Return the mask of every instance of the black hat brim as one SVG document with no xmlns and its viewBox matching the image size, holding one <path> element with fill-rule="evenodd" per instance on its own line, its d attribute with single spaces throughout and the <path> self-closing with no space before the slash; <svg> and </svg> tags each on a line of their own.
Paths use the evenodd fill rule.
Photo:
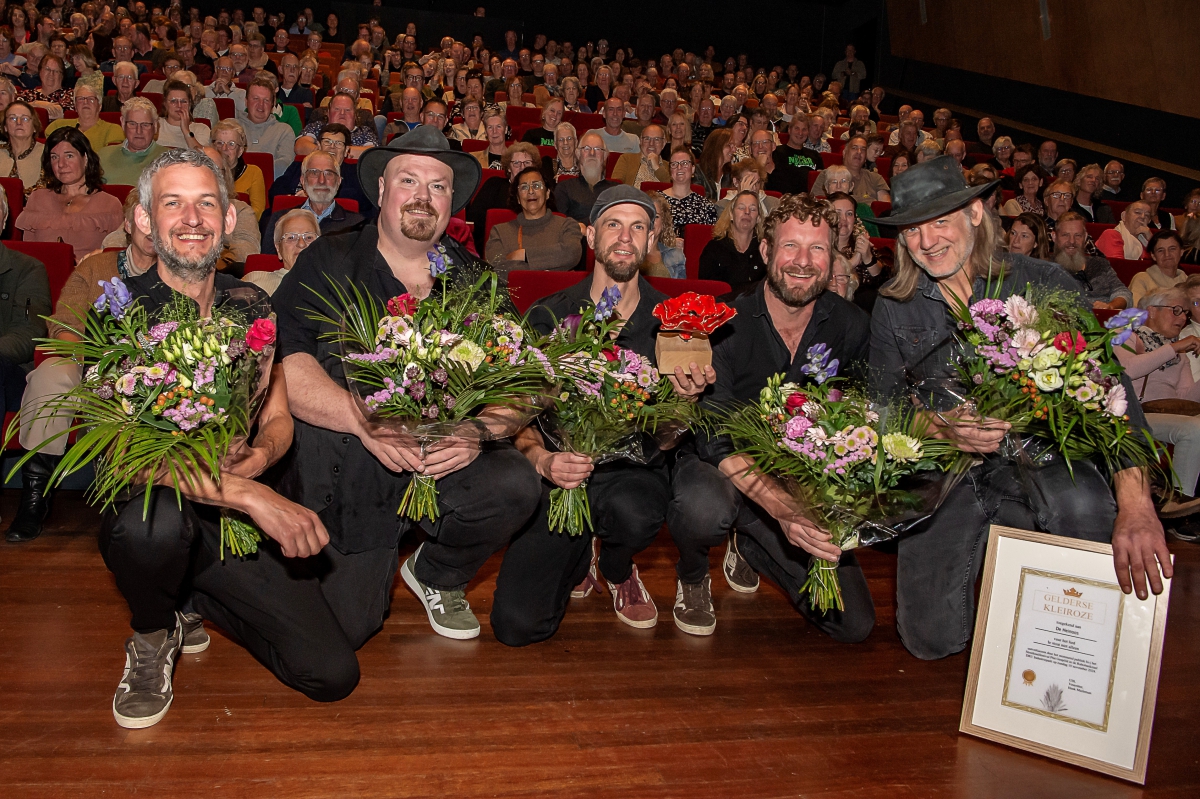
<svg viewBox="0 0 1200 799">
<path fill-rule="evenodd" d="M 905 209 L 901 213 L 878 217 L 872 220 L 875 224 L 893 227 L 901 227 L 922 223 L 943 216 L 964 206 L 973 200 L 983 195 L 1000 183 L 999 179 L 981 186 L 971 187 L 935 198 L 912 208 Z"/>
<path fill-rule="evenodd" d="M 452 207 L 452 214 L 459 212 L 468 204 L 480 183 L 482 175 L 482 168 L 478 160 L 470 154 L 461 151 L 416 147 L 396 147 L 387 146 L 369 148 L 359 159 L 357 171 L 361 189 L 370 202 L 379 208 L 379 180 L 391 160 L 400 155 L 421 155 L 434 158 L 450 166 L 454 175 Z"/>
</svg>

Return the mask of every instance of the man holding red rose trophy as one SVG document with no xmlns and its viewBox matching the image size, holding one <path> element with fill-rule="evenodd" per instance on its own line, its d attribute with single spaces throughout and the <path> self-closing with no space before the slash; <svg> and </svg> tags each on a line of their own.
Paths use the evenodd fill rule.
<svg viewBox="0 0 1200 799">
<path fill-rule="evenodd" d="M 174 483 L 160 478 L 152 488 L 148 513 L 144 513 L 145 487 L 102 513 L 100 550 L 130 608 L 133 634 L 126 644 L 126 667 L 113 701 L 114 718 L 122 728 L 147 728 L 162 719 L 173 701 L 172 676 L 178 654 L 207 649 L 209 638 L 197 611 L 203 599 L 205 617 L 222 619 L 225 628 L 242 635 L 242 626 L 228 623 L 230 619 L 246 619 L 245 626 L 268 619 L 281 611 L 262 588 L 250 591 L 238 572 L 254 565 L 254 560 L 221 559 L 220 507 L 245 513 L 287 558 L 305 558 L 318 552 L 329 539 L 316 514 L 283 498 L 254 479 L 283 456 L 291 443 L 293 429 L 282 368 L 275 365 L 253 441 L 229 453 L 221 470 L 220 485 L 195 473 L 180 489 L 184 499 L 177 505 Z M 268 296 L 261 289 L 214 271 L 225 237 L 237 221 L 221 168 L 200 151 L 173 148 L 144 169 L 139 183 L 140 205 L 135 209 L 134 224 L 153 241 L 158 264 L 124 282 L 132 299 L 138 301 L 151 317 L 166 305 L 187 297 L 201 317 L 233 316 L 251 323 L 245 342 L 252 351 L 261 352 L 276 341 Z"/>
<path fill-rule="evenodd" d="M 553 450 L 533 425 L 519 433 L 516 444 L 542 476 L 539 510 L 508 547 L 498 576 L 490 622 L 498 641 L 514 647 L 549 639 L 557 630 L 571 597 L 583 598 L 607 582 L 619 621 L 640 629 L 657 624 L 657 608 L 639 578 L 633 557 L 652 543 L 666 520 L 674 536 L 685 530 L 706 538 L 724 539 L 736 510 L 736 491 L 716 469 L 698 460 L 690 436 L 672 451 L 650 451 L 646 466 L 620 461 L 593 468 L 590 456 Z M 608 303 L 619 290 L 616 313 L 623 322 L 615 343 L 653 362 L 660 323 L 654 316 L 654 307 L 668 298 L 639 276 L 639 266 L 654 243 L 655 204 L 645 193 L 628 186 L 615 186 L 599 194 L 592 209 L 586 239 L 597 255 L 593 277 L 543 300 L 530 311 L 529 320 L 539 333 L 549 333 L 565 318 L 598 303 Z M 679 572 L 674 619 L 681 630 L 698 635 L 711 635 L 716 625 L 706 561 L 694 574 Z M 551 532 L 548 517 L 551 489 L 578 487 L 585 481 L 599 555 L 594 555 L 593 534 L 585 528 L 581 535 Z M 671 378 L 676 393 L 696 399 L 717 379 L 712 367 L 692 364 L 688 370 L 677 368 Z"/>
</svg>

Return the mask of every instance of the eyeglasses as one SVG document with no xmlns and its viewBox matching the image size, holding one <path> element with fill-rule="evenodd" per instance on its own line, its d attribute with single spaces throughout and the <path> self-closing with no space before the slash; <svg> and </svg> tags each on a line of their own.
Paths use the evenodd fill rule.
<svg viewBox="0 0 1200 799">
<path fill-rule="evenodd" d="M 1072 198 L 1074 196 L 1070 193 L 1060 192 L 1053 192 L 1046 195 L 1048 199 L 1063 200 Z"/>
<path fill-rule="evenodd" d="M 669 162 L 669 169 L 683 169 L 692 167 L 693 165 L 691 160 L 685 161 L 679 160 Z"/>
<path fill-rule="evenodd" d="M 292 244 L 302 241 L 307 245 L 312 243 L 318 236 L 318 234 L 308 232 L 304 233 L 285 233 L 280 236 L 282 241 Z"/>
<path fill-rule="evenodd" d="M 243 146 L 235 140 L 213 140 L 211 145 L 221 150 L 231 150 Z"/>
<path fill-rule="evenodd" d="M 661 137 L 643 137 L 641 141 L 653 144 L 657 143 L 660 147 L 665 141 L 665 138 L 660 136 Z"/>
<path fill-rule="evenodd" d="M 311 181 L 315 181 L 318 177 L 322 177 L 328 182 L 334 181 L 339 177 L 338 173 L 331 170 L 308 169 L 304 173 L 305 177 Z"/>
<path fill-rule="evenodd" d="M 1147 188 L 1143 190 L 1143 194 L 1152 195 L 1161 195 L 1165 194 L 1165 190 L 1161 188 Z"/>
<path fill-rule="evenodd" d="M 344 150 L 346 147 L 346 143 L 342 141 L 329 138 L 322 138 L 319 143 L 324 147 L 336 150 Z"/>
<path fill-rule="evenodd" d="M 605 147 L 585 146 L 580 147 L 580 152 L 584 154 L 595 155 L 605 153 Z"/>
<path fill-rule="evenodd" d="M 129 128 L 131 127 L 136 130 L 151 130 L 156 126 L 151 122 L 147 122 L 139 123 L 131 121 L 124 122 L 124 127 Z"/>
<path fill-rule="evenodd" d="M 1172 314 L 1176 316 L 1184 316 L 1188 311 L 1182 306 L 1175 306 L 1155 305 L 1151 307 L 1163 308 L 1171 311 Z"/>
<path fill-rule="evenodd" d="M 9 123 L 20 124 L 29 124 L 33 119 L 27 115 L 15 116 L 11 115 L 6 117 Z"/>
<path fill-rule="evenodd" d="M 531 183 L 523 183 L 518 185 L 518 192 L 540 191 L 546 188 L 544 183 L 540 181 L 535 181 Z"/>
</svg>

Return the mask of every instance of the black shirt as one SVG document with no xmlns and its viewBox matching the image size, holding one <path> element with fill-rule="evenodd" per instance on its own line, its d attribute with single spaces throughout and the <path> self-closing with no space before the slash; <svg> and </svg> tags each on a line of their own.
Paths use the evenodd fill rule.
<svg viewBox="0 0 1200 799">
<path fill-rule="evenodd" d="M 772 322 L 765 300 L 766 284 L 762 282 L 752 291 L 731 303 L 738 315 L 713 334 L 713 365 L 717 381 L 701 401 L 705 409 L 718 409 L 737 402 L 755 401 L 769 378 L 778 373 L 785 373 L 787 381 L 804 384 L 810 381 L 800 368 L 808 363 L 807 352 L 814 344 L 825 343 L 832 352 L 831 357 L 839 360 L 839 375 L 858 379 L 865 374 L 870 341 L 870 320 L 865 312 L 831 291 L 825 291 L 814 300 L 812 316 L 793 357 Z M 697 437 L 700 456 L 715 466 L 734 453 L 734 447 L 727 437 L 709 437 L 700 433 Z"/>
<path fill-rule="evenodd" d="M 631 317 L 622 327 L 616 339 L 617 345 L 631 350 L 644 357 L 655 360 L 655 347 L 660 321 L 652 313 L 655 306 L 668 297 L 650 285 L 644 277 L 638 277 L 640 299 Z M 579 313 L 593 305 L 590 295 L 593 280 L 588 276 L 574 285 L 540 301 L 529 310 L 528 319 L 530 323 L 539 334 L 548 335 L 562 319 L 569 315 Z"/>
<path fill-rule="evenodd" d="M 556 210 L 580 222 L 589 223 L 591 211 L 599 194 L 609 188 L 621 184 L 605 179 L 600 181 L 594 186 L 589 186 L 582 176 L 558 182 L 554 190 L 554 197 Z"/>
<path fill-rule="evenodd" d="M 814 170 L 819 171 L 824 169 L 823 161 L 820 153 L 806 147 L 798 149 L 785 145 L 774 150 L 773 157 L 777 167 L 784 166 L 806 170 L 804 174 L 805 180 L 808 172 Z M 807 184 L 805 184 L 803 191 L 807 191 Z"/>
<path fill-rule="evenodd" d="M 282 495 L 318 513 L 329 533 L 332 546 L 346 554 L 395 545 L 401 520 L 396 513 L 410 475 L 391 472 L 369 453 L 356 436 L 318 427 L 297 419 L 294 423 L 294 442 L 277 487 Z M 337 329 L 333 324 L 312 319 L 313 313 L 339 318 L 339 307 L 330 285 L 334 281 L 345 289 L 351 284 L 381 302 L 406 292 L 406 287 L 396 278 L 378 249 L 378 229 L 370 224 L 360 231 L 320 238 L 304 250 L 271 299 L 277 313 L 278 338 L 277 357 L 283 358 L 296 353 L 311 354 L 335 383 L 345 388 L 339 344 L 326 337 Z M 454 240 L 445 236 L 442 241 L 450 256 L 452 280 L 479 263 Z"/>
<path fill-rule="evenodd" d="M 699 279 L 723 281 L 730 284 L 734 293 L 740 293 L 751 284 L 764 278 L 766 274 L 766 266 L 762 259 L 758 239 L 753 237 L 745 253 L 738 252 L 732 237 L 713 238 L 705 247 L 701 254 L 699 264 Z"/>
<path fill-rule="evenodd" d="M 548 146 L 553 147 L 555 144 L 555 138 L 554 131 L 539 127 L 527 131 L 523 136 L 521 141 L 533 144 L 536 146 Z"/>
<path fill-rule="evenodd" d="M 222 272 L 216 272 L 214 276 L 214 291 L 213 314 L 217 315 L 223 311 L 231 311 L 244 317 L 247 325 L 257 319 L 269 317 L 272 311 L 271 301 L 265 291 L 253 284 L 244 282 Z M 178 294 L 162 281 L 156 265 L 142 274 L 130 277 L 123 281 L 132 295 L 152 318 Z"/>
<path fill-rule="evenodd" d="M 465 212 L 466 220 L 473 223 L 473 232 L 477 252 L 484 252 L 486 241 L 486 219 L 488 210 L 509 208 L 508 200 L 511 188 L 511 181 L 506 177 L 495 176 L 486 180 L 478 190 Z"/>
</svg>

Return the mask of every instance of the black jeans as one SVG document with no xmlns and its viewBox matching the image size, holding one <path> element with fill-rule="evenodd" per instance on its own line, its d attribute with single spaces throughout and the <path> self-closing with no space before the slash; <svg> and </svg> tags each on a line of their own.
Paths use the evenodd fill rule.
<svg viewBox="0 0 1200 799">
<path fill-rule="evenodd" d="M 770 578 L 780 586 L 791 603 L 811 622 L 835 640 L 844 643 L 857 643 L 865 640 L 875 625 L 875 610 L 864 575 L 852 551 L 843 552 L 837 570 L 842 593 L 844 610 L 832 609 L 823 614 L 812 607 L 808 596 L 801 597 L 800 589 L 807 579 L 812 556 L 787 540 L 777 521 L 752 501 L 744 499 L 735 524 L 738 535 L 739 550 L 745 559 L 757 572 Z"/>
<path fill-rule="evenodd" d="M 1091 541 L 1110 542 L 1116 515 L 1116 504 L 1106 479 L 1090 461 L 1075 462 L 1073 479 L 1061 457 L 1055 456 L 1049 464 L 1027 472 L 1030 480 L 1024 480 L 1011 462 L 991 457 L 958 485 L 932 519 L 919 532 L 899 539 L 897 571 L 897 628 L 904 646 L 916 657 L 931 661 L 962 651 L 969 644 L 975 616 L 974 588 L 983 560 L 991 524 L 1034 530 Z"/>
</svg>

